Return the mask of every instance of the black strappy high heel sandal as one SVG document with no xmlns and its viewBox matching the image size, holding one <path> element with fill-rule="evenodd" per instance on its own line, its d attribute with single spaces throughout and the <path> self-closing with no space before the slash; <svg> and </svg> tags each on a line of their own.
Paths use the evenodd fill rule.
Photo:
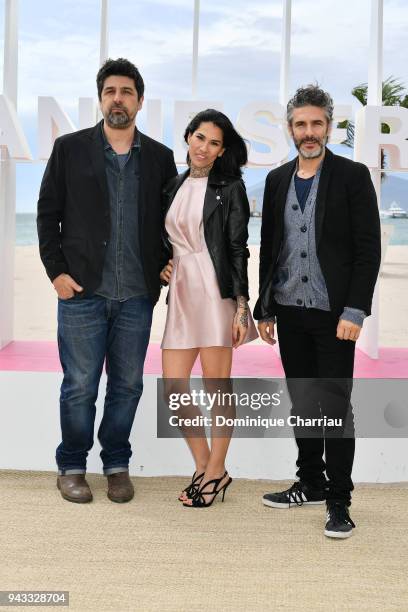
<svg viewBox="0 0 408 612">
<path fill-rule="evenodd" d="M 195 496 L 199 489 L 199 485 L 200 485 L 204 475 L 204 472 L 196 476 L 197 472 L 194 472 L 191 482 L 182 492 L 177 499 L 182 502 L 186 501 L 182 498 L 183 494 L 185 494 L 188 498 L 192 498 Z"/>
<path fill-rule="evenodd" d="M 213 502 L 218 494 L 222 491 L 222 503 L 224 500 L 225 494 L 228 487 L 232 481 L 232 479 L 230 476 L 227 481 L 223 486 L 218 489 L 217 488 L 222 480 L 228 475 L 227 471 L 219 478 L 208 481 L 201 486 L 193 497 L 191 505 L 184 502 L 183 506 L 192 508 L 196 508 L 209 507 Z M 204 496 L 211 495 L 213 496 L 210 501 L 206 501 Z M 212 490 L 207 491 L 203 490 L 210 485 L 213 484 Z"/>
</svg>

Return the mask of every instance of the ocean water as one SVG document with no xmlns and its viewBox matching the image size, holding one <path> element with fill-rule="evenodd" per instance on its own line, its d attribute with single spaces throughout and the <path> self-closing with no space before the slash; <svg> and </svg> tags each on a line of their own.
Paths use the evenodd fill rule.
<svg viewBox="0 0 408 612">
<path fill-rule="evenodd" d="M 22 246 L 38 244 L 37 232 L 36 223 L 36 215 L 31 213 L 17 213 L 16 216 L 16 232 L 15 241 L 17 246 Z"/>
<path fill-rule="evenodd" d="M 38 243 L 36 225 L 36 218 L 35 214 L 29 213 L 20 213 L 16 215 L 16 245 L 20 246 L 29 245 L 33 245 Z M 392 245 L 408 245 L 408 219 L 386 219 L 385 224 L 394 226 L 394 231 L 390 243 Z M 260 241 L 261 218 L 254 217 L 250 219 L 249 228 L 249 245 L 259 245 Z"/>
</svg>

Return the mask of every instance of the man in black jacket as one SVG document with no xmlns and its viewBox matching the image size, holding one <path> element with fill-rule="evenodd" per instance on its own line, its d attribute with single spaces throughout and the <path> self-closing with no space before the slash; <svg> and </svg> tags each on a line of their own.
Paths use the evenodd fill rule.
<svg viewBox="0 0 408 612">
<path fill-rule="evenodd" d="M 138 70 L 128 59 L 106 60 L 97 75 L 97 88 L 103 120 L 94 127 L 63 136 L 56 140 L 42 180 L 38 205 L 38 230 L 41 259 L 58 295 L 58 341 L 60 358 L 64 373 L 60 398 L 62 441 L 56 452 L 58 471 L 57 485 L 63 498 L 73 502 L 90 502 L 93 496 L 85 479 L 87 454 L 93 445 L 95 406 L 100 378 L 105 360 L 108 380 L 103 417 L 98 433 L 104 472 L 108 480 L 108 498 L 116 502 L 128 502 L 135 494 L 128 473 L 129 459 L 132 453 L 129 438 L 136 410 L 143 388 L 143 367 L 149 339 L 153 308 L 160 294 L 161 208 L 161 189 L 177 172 L 171 150 L 139 132 L 135 126 L 136 115 L 143 105 L 144 83 Z"/>
<path fill-rule="evenodd" d="M 363 165 L 333 154 L 326 147 L 333 119 L 333 102 L 329 94 L 312 85 L 299 89 L 287 105 L 288 128 L 299 154 L 297 158 L 268 173 L 264 194 L 260 256 L 260 293 L 254 314 L 259 321 L 260 336 L 270 344 L 275 344 L 274 329 L 276 317 L 281 355 L 292 403 L 292 415 L 311 417 L 339 416 L 342 426 L 336 431 L 319 427 L 308 432 L 304 429 L 294 428 L 298 448 L 297 473 L 298 480 L 287 491 L 267 494 L 262 498 L 265 505 L 280 508 L 327 502 L 328 511 L 325 534 L 330 537 L 341 538 L 350 537 L 354 525 L 348 512 L 353 488 L 351 477 L 355 445 L 350 400 L 354 362 L 355 344 L 366 316 L 370 315 L 372 299 L 380 264 L 380 223 L 375 191 L 367 168 Z M 345 421 L 351 418 L 351 433 Z"/>
</svg>

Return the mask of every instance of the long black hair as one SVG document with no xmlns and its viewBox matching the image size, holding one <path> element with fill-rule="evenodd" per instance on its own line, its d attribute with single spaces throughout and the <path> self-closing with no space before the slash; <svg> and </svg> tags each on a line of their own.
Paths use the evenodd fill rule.
<svg viewBox="0 0 408 612">
<path fill-rule="evenodd" d="M 243 173 L 241 169 L 247 162 L 248 155 L 246 145 L 244 139 L 240 136 L 227 116 L 221 112 L 214 109 L 207 109 L 200 112 L 191 120 L 186 129 L 184 135 L 184 139 L 188 144 L 188 136 L 196 131 L 203 122 L 210 122 L 220 128 L 223 134 L 223 147 L 225 150 L 221 157 L 217 157 L 213 165 L 213 169 L 223 174 L 241 177 Z M 189 154 L 187 152 L 187 163 L 190 164 Z"/>
</svg>

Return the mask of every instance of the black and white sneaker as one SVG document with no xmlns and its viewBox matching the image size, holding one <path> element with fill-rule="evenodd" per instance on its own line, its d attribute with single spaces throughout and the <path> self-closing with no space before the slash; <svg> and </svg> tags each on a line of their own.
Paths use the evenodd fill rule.
<svg viewBox="0 0 408 612">
<path fill-rule="evenodd" d="M 349 515 L 348 507 L 344 504 L 340 502 L 329 502 L 327 505 L 327 516 L 324 534 L 328 537 L 344 539 L 350 537 L 352 534 L 352 529 L 356 526 Z"/>
<path fill-rule="evenodd" d="M 312 489 L 307 485 L 299 481 L 293 484 L 290 488 L 282 492 L 270 493 L 264 495 L 262 500 L 264 505 L 277 508 L 289 508 L 293 506 L 312 505 L 317 505 L 325 503 L 326 499 L 326 495 L 324 490 L 318 490 Z"/>
</svg>

